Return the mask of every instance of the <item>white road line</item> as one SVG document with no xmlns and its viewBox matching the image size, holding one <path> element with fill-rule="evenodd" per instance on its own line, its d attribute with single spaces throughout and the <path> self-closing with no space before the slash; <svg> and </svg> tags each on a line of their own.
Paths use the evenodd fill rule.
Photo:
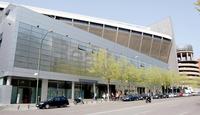
<svg viewBox="0 0 200 115">
<path fill-rule="evenodd" d="M 117 109 L 105 111 L 92 113 L 86 114 L 87 115 L 99 115 L 109 113 L 118 112 L 128 110 L 132 110 L 138 108 L 143 108 L 145 106 L 151 105 L 150 106 L 162 104 L 164 102 L 168 102 L 168 103 L 172 101 L 175 101 L 173 100 L 167 100 L 165 101 L 164 101 L 153 103 L 142 105 L 138 106 L 128 107 L 120 109 Z M 149 111 L 144 111 L 144 110 L 141 112 L 151 112 Z"/>
<path fill-rule="evenodd" d="M 99 115 L 108 113 L 117 112 L 129 110 L 132 110 L 138 108 L 142 108 L 147 105 L 143 105 L 141 106 L 127 107 L 125 108 L 112 110 L 99 112 L 87 114 L 85 115 Z M 144 111 L 144 110 L 141 112 L 150 112 L 148 111 Z M 152 104 L 150 105 L 154 105 L 156 104 Z M 158 104 L 158 103 L 157 102 L 157 104 Z"/>
<path fill-rule="evenodd" d="M 180 115 L 185 115 L 190 113 L 188 112 L 184 112 L 182 113 L 178 114 Z"/>
</svg>

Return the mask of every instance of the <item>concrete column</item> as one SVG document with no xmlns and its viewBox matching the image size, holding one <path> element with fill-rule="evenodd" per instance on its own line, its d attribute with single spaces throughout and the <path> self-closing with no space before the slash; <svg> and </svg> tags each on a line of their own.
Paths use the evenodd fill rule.
<svg viewBox="0 0 200 115">
<path fill-rule="evenodd" d="M 7 77 L 6 85 L 11 85 L 11 77 L 9 77 L 11 76 Z"/>
<path fill-rule="evenodd" d="M 93 93 L 96 94 L 96 83 L 93 83 Z"/>
<path fill-rule="evenodd" d="M 182 53 L 180 53 L 181 60 L 180 58 L 181 62 L 182 60 Z"/>
<path fill-rule="evenodd" d="M 193 55 L 192 52 L 190 56 L 191 60 L 193 59 Z"/>
<path fill-rule="evenodd" d="M 75 83 L 76 82 L 72 81 L 72 88 L 71 99 L 73 100 L 74 99 L 75 87 Z"/>
<path fill-rule="evenodd" d="M 43 101 L 47 100 L 48 88 L 48 80 L 46 79 L 42 79 L 42 83 L 41 92 L 41 101 Z"/>
<path fill-rule="evenodd" d="M 186 60 L 189 60 L 189 57 L 187 52 L 186 55 Z"/>
</svg>

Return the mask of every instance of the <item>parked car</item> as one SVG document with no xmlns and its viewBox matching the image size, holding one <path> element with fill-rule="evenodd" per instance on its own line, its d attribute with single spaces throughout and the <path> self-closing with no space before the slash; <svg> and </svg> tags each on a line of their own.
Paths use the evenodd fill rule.
<svg viewBox="0 0 200 115">
<path fill-rule="evenodd" d="M 169 94 L 162 94 L 162 98 L 169 98 Z"/>
<path fill-rule="evenodd" d="M 163 95 L 161 94 L 155 94 L 154 96 L 153 94 L 153 99 L 162 99 L 163 97 Z"/>
<path fill-rule="evenodd" d="M 122 97 L 122 101 L 132 101 L 139 100 L 138 96 L 136 95 L 132 95 L 128 94 L 130 95 L 126 95 Z"/>
<path fill-rule="evenodd" d="M 191 95 L 194 96 L 198 96 L 198 92 L 192 92 Z"/>
<path fill-rule="evenodd" d="M 175 94 L 171 93 L 168 94 L 169 98 L 175 97 Z"/>
<path fill-rule="evenodd" d="M 179 93 L 175 93 L 174 96 L 175 97 L 179 97 Z"/>
<path fill-rule="evenodd" d="M 146 94 L 141 94 L 138 96 L 139 100 L 143 100 L 147 98 L 149 96 Z"/>
<path fill-rule="evenodd" d="M 43 108 L 48 109 L 51 107 L 58 107 L 65 106 L 69 105 L 69 102 L 67 98 L 63 96 L 57 96 L 59 97 L 55 97 L 49 100 L 40 102 L 40 103 L 35 106 L 41 109 L 45 109 Z"/>
<path fill-rule="evenodd" d="M 178 95 L 178 97 L 182 97 L 183 96 L 183 92 L 180 92 Z"/>
<path fill-rule="evenodd" d="M 188 93 L 183 93 L 183 96 L 186 97 L 190 96 L 190 94 Z"/>
</svg>

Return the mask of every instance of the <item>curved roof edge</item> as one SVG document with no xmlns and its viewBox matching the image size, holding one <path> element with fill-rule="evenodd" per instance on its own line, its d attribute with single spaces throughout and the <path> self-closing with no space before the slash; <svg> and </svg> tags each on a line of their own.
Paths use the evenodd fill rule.
<svg viewBox="0 0 200 115">
<path fill-rule="evenodd" d="M 82 20 L 92 22 L 101 23 L 99 24 L 104 24 L 117 27 L 122 28 L 133 30 L 140 31 L 145 33 L 149 33 L 155 35 L 161 36 L 166 38 L 168 39 L 172 39 L 172 37 L 169 33 L 169 35 L 165 33 L 166 34 L 156 31 L 150 27 L 146 26 L 142 26 L 136 25 L 131 24 L 118 21 L 117 21 L 106 19 L 99 18 L 87 16 L 73 13 L 70 13 L 62 11 L 53 10 L 41 8 L 35 7 L 24 5 L 20 5 L 18 6 L 22 6 L 32 10 L 39 13 L 51 15 L 63 17 L 69 18 Z M 5 2 L 1 2 L 0 0 L 0 7 L 5 8 L 11 3 Z M 18 5 L 17 3 L 16 5 Z"/>
</svg>

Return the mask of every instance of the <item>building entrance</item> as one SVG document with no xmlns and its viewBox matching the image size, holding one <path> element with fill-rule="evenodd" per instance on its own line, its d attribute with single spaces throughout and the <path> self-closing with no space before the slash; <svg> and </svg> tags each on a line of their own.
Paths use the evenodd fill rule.
<svg viewBox="0 0 200 115">
<path fill-rule="evenodd" d="M 36 80 L 29 80 L 25 79 L 27 80 L 20 78 L 14 78 L 16 79 L 12 79 L 11 84 L 13 86 L 12 89 L 12 93 L 11 102 L 12 104 L 19 103 L 35 103 L 36 93 Z M 39 79 L 39 85 L 38 94 L 39 100 L 40 102 L 41 92 L 41 82 Z"/>
<path fill-rule="evenodd" d="M 83 84 L 82 88 L 84 89 L 84 95 L 85 99 L 89 99 L 93 98 L 93 88 L 91 84 Z"/>
<path fill-rule="evenodd" d="M 22 101 L 24 103 L 30 103 L 31 101 L 31 88 L 23 88 Z"/>
<path fill-rule="evenodd" d="M 137 87 L 137 92 L 138 94 L 142 94 L 145 93 L 145 87 Z"/>
<path fill-rule="evenodd" d="M 75 86 L 75 98 L 81 97 L 85 99 L 92 99 L 93 97 L 93 85 L 92 84 L 80 83 L 76 83 Z"/>
</svg>

